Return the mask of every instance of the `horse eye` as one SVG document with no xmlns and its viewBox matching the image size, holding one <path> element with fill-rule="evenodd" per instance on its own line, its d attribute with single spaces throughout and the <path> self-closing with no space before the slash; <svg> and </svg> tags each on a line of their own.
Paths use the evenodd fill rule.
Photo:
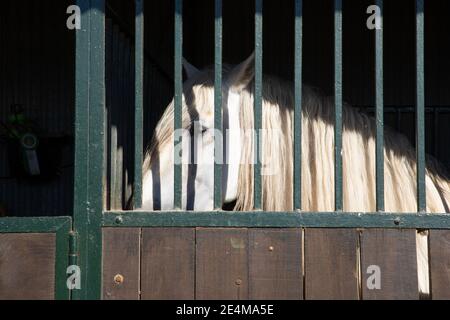
<svg viewBox="0 0 450 320">
<path fill-rule="evenodd" d="M 189 127 L 189 133 L 192 138 L 194 135 L 195 129 L 193 125 Z"/>
<path fill-rule="evenodd" d="M 191 127 L 190 125 L 189 132 L 190 136 L 192 136 L 192 138 L 195 134 L 196 133 L 198 134 L 199 131 L 203 136 L 208 130 L 208 128 L 201 126 L 196 130 L 195 126 L 193 124 Z M 200 129 L 202 130 L 200 131 L 199 129 Z"/>
</svg>

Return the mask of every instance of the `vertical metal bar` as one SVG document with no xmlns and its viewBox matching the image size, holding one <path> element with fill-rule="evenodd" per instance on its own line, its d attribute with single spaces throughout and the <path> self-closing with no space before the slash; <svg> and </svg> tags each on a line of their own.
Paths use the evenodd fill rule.
<svg viewBox="0 0 450 320">
<path fill-rule="evenodd" d="M 183 0 L 175 0 L 175 41 L 174 78 L 175 83 L 174 112 L 174 131 L 178 130 L 182 128 L 182 97 L 183 93 L 182 74 L 183 28 L 183 19 L 182 15 L 183 7 Z M 178 134 L 178 142 L 176 138 L 173 145 L 175 145 L 174 152 L 174 205 L 175 209 L 181 209 L 182 205 L 182 170 L 181 161 L 178 160 L 177 164 L 177 157 L 181 157 L 177 150 L 177 146 L 181 146 L 182 142 L 182 138 Z"/>
<path fill-rule="evenodd" d="M 262 76 L 263 34 L 263 0 L 255 0 L 255 73 L 254 108 L 255 149 L 254 170 L 254 208 L 257 210 L 262 208 L 262 196 L 261 173 L 261 161 L 260 157 L 261 153 L 261 144 L 260 137 L 262 125 Z"/>
<path fill-rule="evenodd" d="M 295 98 L 294 121 L 294 197 L 294 210 L 301 210 L 302 206 L 301 192 L 302 178 L 301 174 L 302 166 L 302 69 L 303 37 L 303 23 L 302 18 L 303 4 L 303 0 L 296 0 L 295 3 Z"/>
<path fill-rule="evenodd" d="M 69 259 L 69 246 L 71 237 L 70 236 L 70 231 L 72 224 L 71 218 L 67 218 L 68 220 L 63 224 L 59 226 L 56 232 L 56 241 L 55 276 L 55 300 L 70 300 L 71 293 L 68 288 L 66 283 L 67 277 L 67 269 L 68 265 L 76 265 L 76 263 L 72 263 Z"/>
<path fill-rule="evenodd" d="M 334 84 L 335 88 L 335 211 L 342 211 L 343 209 L 342 174 L 342 119 L 342 0 L 335 0 L 334 4 L 335 6 L 334 10 L 335 34 L 335 71 L 334 69 L 335 80 Z"/>
<path fill-rule="evenodd" d="M 88 159 L 89 151 L 88 137 L 89 125 L 89 86 L 90 78 L 89 65 L 88 61 L 90 56 L 90 14 L 90 0 L 77 0 L 76 4 L 80 7 L 81 13 L 81 29 L 76 31 L 75 78 L 75 146 L 74 173 L 74 229 L 78 230 L 79 234 L 85 236 L 87 232 L 88 200 L 88 169 L 89 163 Z M 71 296 L 75 299 L 79 299 L 87 293 L 75 290 Z M 84 241 L 79 249 L 83 249 L 83 261 L 85 261 L 86 253 L 86 246 Z M 84 272 L 82 277 L 85 278 Z"/>
<path fill-rule="evenodd" d="M 214 111 L 214 127 L 216 133 L 221 132 L 223 128 L 222 121 L 222 0 L 215 0 L 215 81 L 214 102 L 215 106 Z M 215 155 L 214 178 L 214 209 L 221 209 L 222 205 L 222 165 L 223 157 L 221 156 L 223 153 L 223 141 L 222 136 L 217 136 L 217 133 L 215 136 Z"/>
<path fill-rule="evenodd" d="M 384 84 L 383 79 L 383 22 L 382 23 L 383 15 L 383 0 L 376 0 L 375 4 L 379 7 L 380 10 L 378 19 L 381 25 L 377 25 L 375 31 L 375 85 L 376 107 L 376 211 L 384 211 L 385 207 L 384 188 L 384 92 L 383 88 Z"/>
<path fill-rule="evenodd" d="M 80 252 L 81 284 L 81 290 L 73 291 L 73 299 L 99 299 L 101 295 L 101 254 L 102 248 L 101 225 L 103 210 L 103 180 L 105 116 L 105 0 L 78 0 L 77 2 L 82 12 L 82 30 L 77 30 L 76 39 L 76 137 L 74 222 L 75 231 L 79 234 L 80 238 L 79 248 Z"/>
<path fill-rule="evenodd" d="M 135 0 L 135 82 L 135 154 L 134 161 L 135 159 L 134 172 L 134 208 L 137 209 L 142 207 L 142 175 L 143 153 L 143 119 L 144 97 L 144 4 L 143 0 Z"/>
<path fill-rule="evenodd" d="M 424 0 L 416 0 L 416 139 L 417 161 L 417 203 L 419 212 L 426 212 L 425 169 L 425 101 L 424 72 Z"/>
</svg>

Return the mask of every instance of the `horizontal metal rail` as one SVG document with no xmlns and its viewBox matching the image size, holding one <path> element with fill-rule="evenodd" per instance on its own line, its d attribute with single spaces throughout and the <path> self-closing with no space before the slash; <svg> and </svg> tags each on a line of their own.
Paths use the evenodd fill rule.
<svg viewBox="0 0 450 320">
<path fill-rule="evenodd" d="M 385 228 L 450 229 L 450 214 L 384 213 L 355 213 L 333 212 L 314 212 L 308 213 L 300 212 L 222 212 L 218 211 L 208 212 L 126 212 L 106 212 L 103 217 L 103 227 L 216 227 L 287 228 L 307 227 L 314 228 Z"/>
<path fill-rule="evenodd" d="M 62 228 L 67 227 L 71 225 L 71 217 L 36 217 L 38 218 L 30 217 L 6 217 L 0 219 L 0 233 L 51 233 L 58 232 Z"/>
</svg>

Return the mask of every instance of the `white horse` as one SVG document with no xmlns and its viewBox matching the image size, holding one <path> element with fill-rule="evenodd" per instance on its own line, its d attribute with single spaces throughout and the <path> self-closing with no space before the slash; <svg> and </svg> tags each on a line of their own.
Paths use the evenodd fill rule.
<svg viewBox="0 0 450 320">
<path fill-rule="evenodd" d="M 183 90 L 182 122 L 184 131 L 173 133 L 174 107 L 173 101 L 168 107 L 157 126 L 150 148 L 145 157 L 143 188 L 144 210 L 173 210 L 174 140 L 178 134 L 184 139 L 180 147 L 182 162 L 182 207 L 186 210 L 206 211 L 213 209 L 214 172 L 214 71 L 209 69 L 200 71 L 185 61 L 184 66 L 188 77 Z M 229 133 L 224 135 L 223 203 L 234 203 L 234 210 L 253 210 L 253 183 L 254 135 L 247 133 L 253 129 L 254 55 L 233 68 L 224 67 L 223 100 L 223 131 Z M 291 211 L 293 207 L 293 112 L 294 100 L 293 85 L 265 75 L 263 83 L 263 125 L 261 160 L 265 169 L 270 168 L 269 173 L 262 176 L 262 193 L 263 209 L 270 211 Z M 305 86 L 303 90 L 302 135 L 302 211 L 334 211 L 334 99 L 322 95 L 316 90 Z M 375 120 L 351 107 L 344 104 L 343 115 L 343 203 L 345 212 L 376 212 L 375 159 Z M 415 151 L 404 136 L 385 128 L 385 206 L 387 212 L 417 212 Z M 426 170 L 426 190 L 427 212 L 434 213 L 450 212 L 450 178 L 437 162 L 429 157 Z M 427 237 L 418 235 L 419 284 L 421 292 L 428 292 Z"/>
</svg>

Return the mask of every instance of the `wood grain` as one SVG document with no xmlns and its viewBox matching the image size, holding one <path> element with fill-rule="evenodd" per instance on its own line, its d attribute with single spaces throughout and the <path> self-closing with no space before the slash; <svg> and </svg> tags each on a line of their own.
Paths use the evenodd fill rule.
<svg viewBox="0 0 450 320">
<path fill-rule="evenodd" d="M 141 230 L 138 228 L 107 228 L 103 230 L 103 299 L 108 300 L 138 300 L 140 296 L 140 236 Z"/>
<path fill-rule="evenodd" d="M 142 260 L 141 299 L 154 300 L 154 299 L 169 300 L 194 300 L 195 270 L 195 229 L 189 228 L 147 228 L 142 230 Z"/>
<path fill-rule="evenodd" d="M 419 299 L 417 267 L 416 238 L 416 230 L 376 229 L 368 229 L 362 231 L 361 240 L 362 289 L 362 295 L 363 299 Z M 379 289 L 373 287 L 375 279 L 374 267 L 379 268 L 381 280 Z M 373 270 L 368 270 L 371 265 Z"/>
<path fill-rule="evenodd" d="M 247 229 L 221 229 L 217 228 L 211 229 L 207 228 L 205 229 L 199 228 L 197 232 L 196 261 L 196 298 L 200 300 L 220 300 L 227 299 L 231 300 L 248 299 L 249 282 L 248 277 L 248 234 Z"/>
<path fill-rule="evenodd" d="M 0 234 L 0 300 L 47 300 L 54 299 L 55 281 L 55 272 L 56 238 L 55 234 Z"/>
<path fill-rule="evenodd" d="M 450 300 L 450 230 L 430 230 L 430 253 L 429 251 L 430 260 L 431 290 L 432 298 L 438 300 Z"/>
<path fill-rule="evenodd" d="M 251 229 L 249 232 L 249 276 L 250 280 L 249 299 L 275 300 L 303 300 L 302 250 L 302 229 Z"/>
<path fill-rule="evenodd" d="M 357 263 L 357 254 L 358 234 L 356 230 L 350 229 L 306 229 L 305 234 L 305 298 L 310 300 L 323 299 L 359 299 Z"/>
</svg>

